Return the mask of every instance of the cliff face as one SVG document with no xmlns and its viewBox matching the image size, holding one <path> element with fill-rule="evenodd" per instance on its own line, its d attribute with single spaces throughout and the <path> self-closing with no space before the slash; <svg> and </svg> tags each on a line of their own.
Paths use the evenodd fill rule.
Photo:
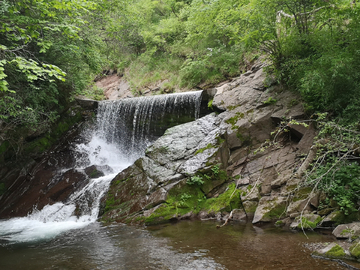
<svg viewBox="0 0 360 270">
<path fill-rule="evenodd" d="M 107 196 L 103 199 L 103 210 L 101 214 L 104 221 L 115 221 L 139 223 L 144 222 L 148 224 L 192 217 L 226 219 L 234 208 L 232 217 L 236 219 L 251 218 L 253 223 L 274 221 L 288 217 L 289 222 L 300 215 L 301 211 L 310 212 L 317 209 L 320 194 L 311 194 L 311 190 L 301 187 L 301 176 L 307 164 L 304 160 L 308 155 L 316 133 L 312 126 L 302 125 L 306 118 L 298 96 L 288 91 L 284 91 L 278 86 L 272 84 L 272 80 L 266 76 L 261 65 L 255 65 L 251 70 L 230 82 L 217 87 L 212 106 L 226 111 L 219 114 L 211 114 L 192 122 L 171 128 L 148 149 L 145 156 L 139 159 L 131 166 L 122 172 L 113 180 Z"/>
</svg>

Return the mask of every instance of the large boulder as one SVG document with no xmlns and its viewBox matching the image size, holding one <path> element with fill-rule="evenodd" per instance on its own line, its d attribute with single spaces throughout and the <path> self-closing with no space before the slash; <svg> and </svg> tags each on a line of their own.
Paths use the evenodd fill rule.
<svg viewBox="0 0 360 270">
<path fill-rule="evenodd" d="M 113 180 L 108 193 L 106 197 L 103 201 L 104 220 L 115 220 L 122 221 L 137 212 L 147 210 L 147 214 L 149 213 L 148 209 L 155 207 L 165 202 L 169 191 L 182 185 L 184 179 L 195 175 L 195 173 L 211 165 L 227 162 L 222 160 L 221 149 L 223 143 L 220 138 L 223 134 L 219 126 L 220 123 L 215 114 L 211 114 L 192 122 L 184 124 L 168 129 L 163 136 L 147 149 L 145 156 L 137 160 L 134 164 L 123 171 Z M 208 193 L 224 181 L 221 182 L 214 181 L 213 185 L 205 185 Z"/>
</svg>

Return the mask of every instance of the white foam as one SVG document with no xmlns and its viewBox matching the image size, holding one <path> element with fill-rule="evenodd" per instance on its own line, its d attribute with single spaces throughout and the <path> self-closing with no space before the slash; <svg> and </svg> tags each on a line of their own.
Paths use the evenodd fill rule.
<svg viewBox="0 0 360 270">
<path fill-rule="evenodd" d="M 107 175 L 94 179 L 90 179 L 87 185 L 82 189 L 72 194 L 66 204 L 59 202 L 51 205 L 47 205 L 41 210 L 36 209 L 26 217 L 9 219 L 10 220 L 0 221 L 0 239 L 14 243 L 39 241 L 53 238 L 64 232 L 69 230 L 82 228 L 97 220 L 99 210 L 100 200 L 109 187 L 111 181 L 116 175 L 120 171 L 127 167 L 131 164 L 117 149 L 115 145 L 108 144 L 102 139 L 94 135 L 88 144 L 81 144 L 76 147 L 76 151 L 82 154 L 83 160 L 79 162 L 80 169 L 92 165 L 108 165 L 112 170 Z M 76 207 L 80 205 L 82 214 L 79 216 L 75 216 Z"/>
</svg>

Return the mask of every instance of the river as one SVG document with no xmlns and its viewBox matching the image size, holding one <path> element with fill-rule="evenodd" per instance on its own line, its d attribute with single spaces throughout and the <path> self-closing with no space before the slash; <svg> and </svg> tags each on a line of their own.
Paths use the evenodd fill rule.
<svg viewBox="0 0 360 270">
<path fill-rule="evenodd" d="M 138 228 L 121 224 L 103 225 L 97 222 L 90 224 L 84 228 L 67 231 L 51 239 L 9 244 L 3 241 L 0 247 L 0 269 L 13 270 L 37 270 L 42 269 L 71 270 L 110 269 L 115 270 L 132 269 L 250 269 L 348 269 L 334 261 L 312 258 L 310 252 L 306 247 L 307 243 L 327 242 L 334 240 L 331 236 L 314 233 L 307 233 L 308 238 L 302 233 L 296 233 L 272 226 L 262 227 L 257 227 L 249 223 L 232 223 L 220 229 L 216 228 L 217 223 L 209 221 L 183 221 L 178 223 Z"/>
</svg>

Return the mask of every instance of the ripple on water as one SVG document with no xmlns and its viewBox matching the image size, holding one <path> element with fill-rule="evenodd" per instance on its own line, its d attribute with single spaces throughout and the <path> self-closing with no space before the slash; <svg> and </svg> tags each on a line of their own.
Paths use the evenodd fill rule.
<svg viewBox="0 0 360 270">
<path fill-rule="evenodd" d="M 29 244 L 8 245 L 0 248 L 0 269 L 9 269 L 13 270 L 22 269 L 31 270 L 45 269 L 78 270 L 99 269 L 103 270 L 152 269 L 190 270 L 195 269 L 268 269 L 317 269 L 322 270 L 347 269 L 335 262 L 312 258 L 308 249 L 303 246 L 308 243 L 329 241 L 329 236 L 309 234 L 309 240 L 301 233 L 293 233 L 276 228 L 262 228 L 254 227 L 250 224 L 230 224 L 220 229 L 216 229 L 214 222 L 184 222 L 159 226 L 154 226 L 143 229 L 117 224 L 109 226 L 103 226 L 99 223 L 93 223 L 83 228 L 66 232 L 51 240 Z"/>
</svg>

